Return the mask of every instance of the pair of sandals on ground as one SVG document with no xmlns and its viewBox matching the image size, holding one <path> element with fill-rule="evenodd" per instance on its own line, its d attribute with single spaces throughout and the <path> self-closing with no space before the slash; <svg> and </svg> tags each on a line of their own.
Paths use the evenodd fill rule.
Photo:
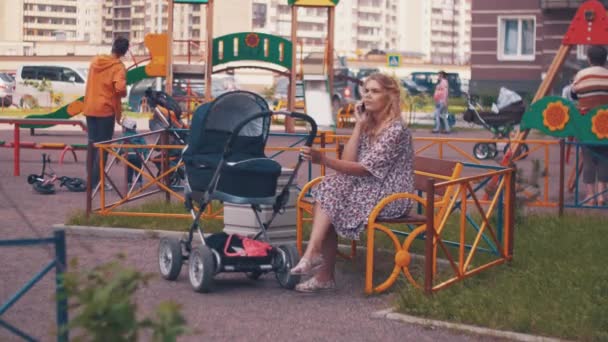
<svg viewBox="0 0 608 342">
<path fill-rule="evenodd" d="M 299 292 L 312 293 L 331 290 L 335 290 L 335 280 L 331 279 L 327 281 L 319 281 L 315 276 L 317 272 L 321 270 L 324 265 L 323 257 L 321 255 L 311 258 L 302 258 L 297 265 L 290 270 L 291 275 L 311 276 L 309 279 L 296 285 L 295 290 Z"/>
</svg>

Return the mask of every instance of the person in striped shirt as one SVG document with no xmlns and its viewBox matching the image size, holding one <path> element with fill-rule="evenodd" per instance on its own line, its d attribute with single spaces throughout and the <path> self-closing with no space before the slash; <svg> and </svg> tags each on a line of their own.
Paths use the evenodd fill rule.
<svg viewBox="0 0 608 342">
<path fill-rule="evenodd" d="M 574 99 L 578 100 L 578 107 L 581 114 L 585 115 L 594 108 L 604 105 L 608 105 L 608 68 L 605 67 L 608 55 L 608 52 L 604 46 L 596 45 L 588 47 L 587 56 L 590 66 L 578 72 L 574 79 L 572 87 L 572 94 Z M 604 195 L 608 181 L 608 146 L 589 147 L 585 146 L 582 148 L 583 162 L 583 182 L 585 185 L 587 193 L 587 200 L 593 199 L 591 204 L 596 203 L 601 206 L 605 204 Z M 595 190 L 596 179 L 597 181 L 597 193 Z"/>
</svg>

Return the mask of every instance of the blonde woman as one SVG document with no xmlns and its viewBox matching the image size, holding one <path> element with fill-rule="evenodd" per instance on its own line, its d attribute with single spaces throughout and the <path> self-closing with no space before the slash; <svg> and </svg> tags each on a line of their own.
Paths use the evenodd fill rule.
<svg viewBox="0 0 608 342">
<path fill-rule="evenodd" d="M 334 272 L 337 248 L 337 236 L 357 240 L 373 208 L 382 198 L 394 193 L 403 192 L 412 192 L 414 188 L 413 167 L 414 153 L 411 134 L 401 117 L 400 102 L 400 87 L 396 80 L 384 74 L 374 73 L 367 78 L 363 87 L 363 98 L 356 108 L 356 123 L 351 136 L 345 147 L 342 159 L 333 159 L 314 149 L 306 147 L 301 150 L 304 158 L 316 164 L 323 165 L 337 172 L 326 177 L 313 191 L 315 202 L 312 231 L 309 243 L 299 263 L 291 270 L 291 274 L 312 275 L 310 279 L 297 285 L 296 290 L 302 292 L 314 292 L 335 289 Z M 382 213 L 381 217 L 396 217 L 408 214 L 411 204 L 408 199 L 390 204 Z"/>
</svg>

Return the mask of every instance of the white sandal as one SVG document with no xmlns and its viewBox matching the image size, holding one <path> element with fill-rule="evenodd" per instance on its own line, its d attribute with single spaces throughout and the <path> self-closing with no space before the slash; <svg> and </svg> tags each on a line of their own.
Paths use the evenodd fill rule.
<svg viewBox="0 0 608 342">
<path fill-rule="evenodd" d="M 294 290 L 298 292 L 308 293 L 312 293 L 331 290 L 335 289 L 336 285 L 334 280 L 330 280 L 326 282 L 322 282 L 318 281 L 314 276 L 308 280 L 304 282 L 297 284 Z"/>
<path fill-rule="evenodd" d="M 301 258 L 297 265 L 290 270 L 290 274 L 294 275 L 298 275 L 305 276 L 314 274 L 319 271 L 323 264 L 323 258 L 320 254 L 319 256 L 311 258 Z"/>
</svg>

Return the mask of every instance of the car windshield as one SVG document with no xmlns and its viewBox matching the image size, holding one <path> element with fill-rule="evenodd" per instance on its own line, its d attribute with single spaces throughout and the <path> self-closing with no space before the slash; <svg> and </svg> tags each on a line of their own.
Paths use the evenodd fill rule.
<svg viewBox="0 0 608 342">
<path fill-rule="evenodd" d="M 12 83 L 13 81 L 12 76 L 11 78 L 8 74 L 2 73 L 0 73 L 0 80 L 1 80 L 8 83 Z"/>
<path fill-rule="evenodd" d="M 77 68 L 76 70 L 81 73 L 84 76 L 85 80 L 88 76 L 88 69 L 86 68 Z"/>
<path fill-rule="evenodd" d="M 416 85 L 416 83 L 410 79 L 402 79 L 403 84 L 411 87 L 415 87 Z"/>
</svg>

